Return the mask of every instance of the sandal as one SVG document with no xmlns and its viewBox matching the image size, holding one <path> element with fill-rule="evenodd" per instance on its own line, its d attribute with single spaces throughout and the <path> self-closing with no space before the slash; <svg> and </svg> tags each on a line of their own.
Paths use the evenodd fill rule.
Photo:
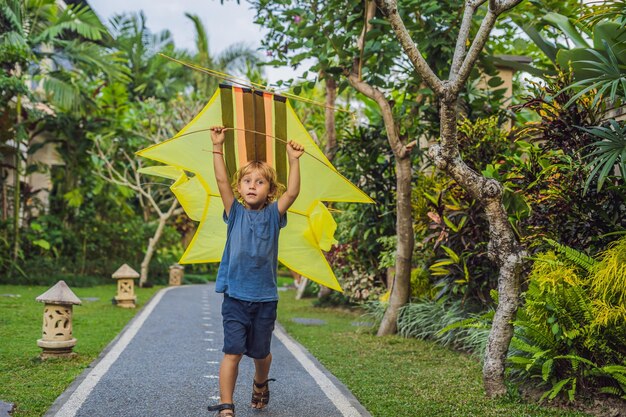
<svg viewBox="0 0 626 417">
<path fill-rule="evenodd" d="M 218 405 L 210 406 L 208 407 L 208 411 L 218 411 L 217 417 L 235 417 L 235 409 L 234 404 L 230 403 L 223 403 Z"/>
<path fill-rule="evenodd" d="M 253 385 L 254 383 L 253 389 L 251 403 L 252 408 L 259 409 L 263 409 L 269 403 L 270 395 L 270 391 L 268 385 L 269 381 L 277 381 L 274 379 L 268 379 L 262 383 L 258 383 L 253 380 Z M 254 389 L 255 387 L 258 389 L 265 389 L 259 392 Z"/>
</svg>

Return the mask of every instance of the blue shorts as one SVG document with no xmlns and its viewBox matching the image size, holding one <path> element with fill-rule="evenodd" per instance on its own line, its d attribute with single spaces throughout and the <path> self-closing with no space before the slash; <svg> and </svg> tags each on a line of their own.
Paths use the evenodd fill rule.
<svg viewBox="0 0 626 417">
<path fill-rule="evenodd" d="M 227 354 L 243 354 L 255 359 L 263 359 L 269 355 L 272 335 L 275 323 L 277 311 L 277 301 L 263 302 L 249 302 L 236 299 L 225 294 L 222 306 L 222 312 L 224 332 L 224 343 L 223 352 Z"/>
</svg>

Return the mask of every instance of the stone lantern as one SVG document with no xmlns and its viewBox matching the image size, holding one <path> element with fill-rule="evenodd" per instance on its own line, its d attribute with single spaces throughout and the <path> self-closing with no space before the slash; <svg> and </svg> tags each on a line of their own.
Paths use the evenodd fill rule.
<svg viewBox="0 0 626 417">
<path fill-rule="evenodd" d="M 72 350 L 78 340 L 73 337 L 72 330 L 72 317 L 73 305 L 78 305 L 82 304 L 80 300 L 71 290 L 64 281 L 61 280 L 51 288 L 43 294 L 37 297 L 36 301 L 45 303 L 44 309 L 43 320 L 42 338 L 37 341 L 37 345 L 42 348 L 41 358 L 45 359 L 57 357 L 70 357 L 76 355 Z"/>
<path fill-rule="evenodd" d="M 112 275 L 112 278 L 117 280 L 117 294 L 114 299 L 117 305 L 118 306 L 124 308 L 136 308 L 136 297 L 134 293 L 134 279 L 140 277 L 139 273 L 138 273 L 125 263 Z"/>
<path fill-rule="evenodd" d="M 169 285 L 172 286 L 180 286 L 182 283 L 184 275 L 184 267 L 178 264 L 175 264 L 169 267 Z"/>
</svg>

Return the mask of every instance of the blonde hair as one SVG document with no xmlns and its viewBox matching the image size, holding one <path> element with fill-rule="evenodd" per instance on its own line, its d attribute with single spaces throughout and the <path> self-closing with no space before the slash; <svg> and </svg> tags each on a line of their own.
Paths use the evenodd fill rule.
<svg viewBox="0 0 626 417">
<path fill-rule="evenodd" d="M 237 199 L 241 201 L 242 197 L 237 190 L 240 182 L 243 177 L 254 171 L 258 171 L 269 183 L 269 191 L 266 203 L 270 203 L 276 200 L 285 191 L 286 187 L 278 182 L 276 170 L 264 161 L 250 161 L 247 165 L 240 167 L 234 175 L 232 181 L 231 186 Z"/>
</svg>

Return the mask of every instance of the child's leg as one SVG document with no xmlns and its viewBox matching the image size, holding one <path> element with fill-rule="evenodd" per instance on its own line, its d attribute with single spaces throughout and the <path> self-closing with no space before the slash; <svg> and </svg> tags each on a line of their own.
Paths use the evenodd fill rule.
<svg viewBox="0 0 626 417">
<path fill-rule="evenodd" d="M 254 359 L 255 368 L 255 372 L 254 381 L 260 384 L 264 382 L 268 379 L 272 360 L 272 356 L 270 352 L 264 359 Z"/>
<path fill-rule="evenodd" d="M 247 355 L 254 358 L 255 370 L 252 399 L 251 404 L 252 408 L 260 409 L 264 408 L 269 402 L 269 389 L 267 384 L 272 360 L 272 356 L 270 350 L 271 346 L 272 332 L 275 326 L 277 302 L 262 302 L 256 304 L 257 310 L 252 321 L 252 327 L 247 340 Z"/>
<path fill-rule="evenodd" d="M 238 368 L 242 355 L 230 354 L 224 354 L 219 373 L 220 397 L 220 403 L 233 403 L 233 395 L 238 373 Z"/>
<path fill-rule="evenodd" d="M 267 385 L 272 359 L 271 353 L 262 359 L 254 359 L 255 367 L 255 372 L 253 388 L 253 395 L 251 404 L 252 408 L 262 409 L 266 406 L 269 400 L 269 389 Z M 260 388 L 257 384 L 262 386 Z"/>
</svg>

